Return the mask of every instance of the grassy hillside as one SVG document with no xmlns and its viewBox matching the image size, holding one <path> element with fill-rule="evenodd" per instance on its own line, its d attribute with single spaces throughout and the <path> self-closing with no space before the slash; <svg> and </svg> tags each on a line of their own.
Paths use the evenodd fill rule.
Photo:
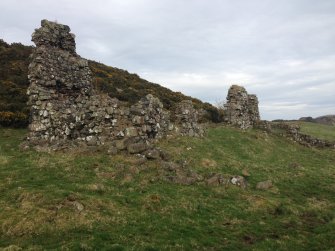
<svg viewBox="0 0 335 251">
<path fill-rule="evenodd" d="M 330 141 L 335 141 L 335 126 L 321 124 L 312 122 L 296 121 L 295 122 L 291 122 L 291 123 L 298 124 L 300 127 L 301 132 L 305 134 L 310 135 L 317 138 L 324 139 Z"/>
<path fill-rule="evenodd" d="M 64 249 L 69 250 L 333 250 L 335 243 L 335 188 L 334 184 L 335 172 L 335 150 L 321 150 L 313 148 L 306 148 L 285 139 L 255 130 L 244 132 L 227 127 L 210 128 L 205 139 L 189 138 L 181 138 L 162 141 L 159 145 L 169 152 L 174 162 L 183 164 L 205 177 L 213 173 L 221 173 L 227 176 L 232 175 L 251 174 L 247 178 L 249 185 L 247 189 L 232 186 L 209 186 L 201 182 L 189 186 L 172 183 L 163 178 L 162 166 L 159 161 L 149 161 L 141 164 L 134 156 L 126 158 L 122 155 L 109 156 L 101 152 L 38 153 L 31 151 L 22 152 L 17 148 L 26 131 L 21 129 L 0 129 L 0 247 L 16 246 L 26 250 Z M 271 179 L 275 187 L 268 190 L 259 190 L 255 188 L 257 182 Z"/>
<path fill-rule="evenodd" d="M 33 48 L 31 47 L 16 43 L 10 45 L 0 39 L 0 125 L 5 126 L 23 127 L 28 124 L 29 108 L 26 104 L 27 100 L 26 90 L 29 84 L 27 76 L 28 74 L 29 56 Z M 202 108 L 207 111 L 205 119 L 216 122 L 220 119 L 217 109 L 209 103 L 204 103 L 197 99 L 183 95 L 182 93 L 172 91 L 157 84 L 151 83 L 141 78 L 135 74 L 131 74 L 127 71 L 104 65 L 93 61 L 88 61 L 93 74 L 93 82 L 97 89 L 104 93 L 108 93 L 110 97 L 115 97 L 130 104 L 135 103 L 143 97 L 150 93 L 160 98 L 166 109 L 173 110 L 175 104 L 185 99 L 191 99 L 198 109 Z"/>
</svg>

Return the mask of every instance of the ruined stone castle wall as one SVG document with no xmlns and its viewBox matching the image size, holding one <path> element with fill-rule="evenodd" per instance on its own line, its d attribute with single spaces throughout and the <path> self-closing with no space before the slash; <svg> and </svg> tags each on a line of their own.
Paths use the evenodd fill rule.
<svg viewBox="0 0 335 251">
<path fill-rule="evenodd" d="M 229 123 L 242 129 L 246 129 L 254 126 L 260 119 L 259 111 L 258 106 L 258 100 L 256 95 L 252 95 L 248 94 L 244 87 L 236 85 L 232 85 L 228 92 L 227 98 L 227 102 L 225 105 L 224 118 L 225 122 Z"/>
<path fill-rule="evenodd" d="M 170 120 L 169 112 L 165 111 L 161 102 L 150 94 L 143 98 L 136 104 L 130 107 L 123 105 L 117 100 L 106 95 L 98 94 L 92 86 L 92 75 L 87 60 L 82 58 L 76 53 L 74 35 L 70 33 L 70 27 L 45 20 L 41 23 L 42 27 L 35 30 L 32 36 L 32 40 L 37 46 L 32 55 L 29 67 L 29 75 L 30 85 L 28 89 L 29 101 L 31 108 L 29 131 L 27 140 L 30 145 L 43 145 L 52 147 L 56 149 L 73 144 L 78 145 L 82 144 L 90 146 L 100 145 L 128 137 L 146 141 L 161 138 L 175 131 L 175 128 L 187 128 L 187 134 L 186 129 L 181 130 L 182 135 L 201 136 L 197 122 L 196 112 L 190 102 L 186 108 L 192 112 L 192 116 L 177 121 L 177 125 L 173 126 Z M 184 113 L 183 108 L 179 112 Z"/>
<path fill-rule="evenodd" d="M 177 106 L 174 113 L 174 117 L 176 124 L 180 126 L 176 128 L 179 133 L 184 136 L 199 136 L 203 135 L 204 132 L 202 127 L 198 125 L 197 120 L 198 122 L 198 117 L 199 115 L 197 110 L 193 108 L 192 101 L 188 100 L 183 100 L 185 101 L 180 102 Z"/>
</svg>

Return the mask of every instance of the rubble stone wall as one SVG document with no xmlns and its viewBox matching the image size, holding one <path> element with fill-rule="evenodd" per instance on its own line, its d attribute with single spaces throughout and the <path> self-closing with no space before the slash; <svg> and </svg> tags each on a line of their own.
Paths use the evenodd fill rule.
<svg viewBox="0 0 335 251">
<path fill-rule="evenodd" d="M 37 45 L 32 54 L 29 69 L 29 77 L 30 85 L 27 92 L 31 109 L 29 132 L 27 139 L 28 145 L 44 145 L 56 149 L 73 145 L 81 145 L 95 146 L 100 145 L 124 138 L 134 138 L 138 140 L 148 141 L 161 138 L 176 131 L 175 128 L 184 128 L 180 131 L 182 135 L 201 136 L 202 134 L 197 123 L 197 111 L 193 108 L 192 103 L 187 103 L 187 109 L 192 113 L 188 115 L 184 114 L 185 109 L 180 109 L 181 115 L 175 126 L 171 124 L 169 111 L 164 110 L 162 103 L 156 98 L 149 94 L 131 107 L 121 104 L 121 102 L 106 95 L 97 93 L 92 84 L 92 74 L 87 61 L 76 54 L 75 36 L 71 34 L 68 26 L 45 20 L 41 20 L 41 28 L 35 30 L 32 36 L 32 41 Z"/>
<path fill-rule="evenodd" d="M 198 122 L 198 117 L 199 115 L 197 110 L 193 108 L 192 101 L 188 100 L 184 100 L 178 104 L 175 110 L 174 119 L 177 125 L 180 127 L 175 129 L 182 135 L 185 136 L 202 136 L 204 132 L 201 126 L 198 125 L 197 120 Z"/>
<path fill-rule="evenodd" d="M 271 123 L 271 127 L 280 129 L 284 130 L 284 136 L 286 136 L 296 142 L 297 142 L 302 145 L 309 147 L 330 148 L 335 148 L 335 142 L 332 142 L 314 137 L 309 135 L 304 134 L 300 132 L 300 126 L 296 124 L 290 124 L 286 123 L 282 122 L 284 123 Z"/>
<path fill-rule="evenodd" d="M 257 96 L 248 94 L 244 87 L 236 85 L 232 85 L 228 92 L 227 98 L 227 102 L 224 107 L 224 122 L 228 123 L 238 127 L 242 129 L 246 129 L 254 126 L 260 119 Z"/>
</svg>

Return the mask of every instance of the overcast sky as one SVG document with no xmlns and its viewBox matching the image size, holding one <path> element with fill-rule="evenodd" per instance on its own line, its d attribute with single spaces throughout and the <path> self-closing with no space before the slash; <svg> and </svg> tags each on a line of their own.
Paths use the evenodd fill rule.
<svg viewBox="0 0 335 251">
<path fill-rule="evenodd" d="M 263 119 L 296 118 L 303 116 L 318 116 L 328 114 L 335 114 L 335 0 L 143 0 L 96 0 L 92 1 L 80 0 L 0 0 L 0 37 L 9 42 L 21 42 L 31 46 L 31 34 L 35 28 L 40 27 L 41 18 L 69 25 L 76 35 L 77 51 L 82 57 L 94 60 L 135 73 L 148 80 L 214 104 L 219 101 L 225 100 L 229 86 L 233 84 L 243 85 L 249 93 L 257 94 L 260 104 L 260 111 Z"/>
</svg>

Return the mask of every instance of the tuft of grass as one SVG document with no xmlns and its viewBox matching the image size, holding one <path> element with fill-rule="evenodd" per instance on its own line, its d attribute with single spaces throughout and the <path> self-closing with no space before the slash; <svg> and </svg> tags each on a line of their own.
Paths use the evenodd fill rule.
<svg viewBox="0 0 335 251">
<path fill-rule="evenodd" d="M 4 156 L 0 155 L 0 165 L 6 165 L 9 161 L 8 157 L 6 156 Z"/>
<path fill-rule="evenodd" d="M 40 153 L 32 151 L 20 151 L 18 146 L 26 132 L 25 130 L 0 129 L 0 248 L 30 250 L 66 249 L 73 250 L 330 250 L 334 247 L 335 223 L 335 153 L 334 149 L 307 148 L 283 138 L 256 130 L 242 131 L 228 127 L 210 128 L 204 139 L 183 137 L 160 141 L 159 146 L 169 152 L 174 162 L 182 163 L 205 177 L 215 173 L 227 175 L 243 175 L 244 170 L 248 170 L 248 188 L 244 190 L 233 186 L 210 186 L 200 183 L 187 186 L 171 183 L 162 178 L 163 171 L 158 161 L 138 162 L 135 156 L 118 155 L 110 157 L 102 152 L 89 153 L 77 152 Z M 275 186 L 268 190 L 256 190 L 256 183 L 270 179 Z"/>
</svg>

